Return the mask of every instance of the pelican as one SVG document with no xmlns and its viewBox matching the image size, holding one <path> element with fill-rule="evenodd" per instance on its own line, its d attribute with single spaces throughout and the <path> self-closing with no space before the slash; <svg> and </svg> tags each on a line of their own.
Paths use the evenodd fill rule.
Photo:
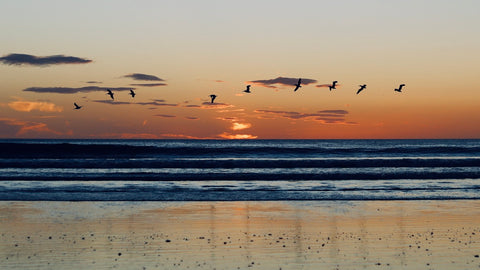
<svg viewBox="0 0 480 270">
<path fill-rule="evenodd" d="M 394 89 L 394 91 L 398 92 L 402 92 L 402 88 L 406 85 L 404 84 L 400 84 L 399 88 L 398 89 Z"/>
<path fill-rule="evenodd" d="M 211 96 L 210 94 L 211 102 L 212 103 L 214 103 L 214 101 L 217 96 L 213 94 Z"/>
<path fill-rule="evenodd" d="M 360 86 L 360 88 L 357 92 L 356 94 L 358 94 L 363 90 L 366 88 L 366 84 L 362 85 L 358 85 Z"/>
<path fill-rule="evenodd" d="M 251 85 L 247 85 L 246 88 L 246 90 L 242 91 L 246 93 L 251 93 L 250 89 Z"/>
<path fill-rule="evenodd" d="M 133 98 L 134 98 L 136 94 L 133 90 L 134 89 L 130 89 L 130 93 L 129 93 L 132 97 Z"/>
<path fill-rule="evenodd" d="M 297 83 L 296 85 L 295 83 L 295 87 L 294 92 L 298 90 L 301 86 L 301 78 L 300 78 Z"/>
<path fill-rule="evenodd" d="M 75 108 L 73 109 L 77 110 L 82 108 L 84 106 L 80 106 L 76 103 L 74 103 Z"/>
<path fill-rule="evenodd" d="M 112 98 L 110 99 L 114 100 L 114 93 L 109 89 L 107 89 L 107 94 Z"/>
<path fill-rule="evenodd" d="M 339 82 L 337 81 L 333 81 L 332 85 L 330 86 L 329 87 L 330 92 L 332 89 L 336 89 L 336 84 Z"/>
</svg>

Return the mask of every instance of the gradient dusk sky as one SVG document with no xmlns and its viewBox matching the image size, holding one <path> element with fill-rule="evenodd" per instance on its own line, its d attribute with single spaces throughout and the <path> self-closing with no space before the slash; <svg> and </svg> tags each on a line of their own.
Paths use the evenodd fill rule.
<svg viewBox="0 0 480 270">
<path fill-rule="evenodd" d="M 476 0 L 334 1 L 311 0 L 177 1 L 58 1 L 9 0 L 0 2 L 0 138 L 132 138 L 171 139 L 179 138 L 220 139 L 241 138 L 276 139 L 414 138 L 480 138 L 480 2 Z M 292 91 L 298 78 L 302 78 L 302 86 L 297 92 Z M 337 89 L 330 91 L 328 87 L 335 79 L 338 83 Z M 116 95 L 113 102 L 106 93 L 107 87 Z M 393 91 L 401 84 L 406 84 L 401 93 Z M 357 91 L 363 83 L 368 86 L 357 96 Z M 243 93 L 247 85 L 251 85 L 251 94 Z M 214 103 L 210 103 L 210 94 L 218 95 Z M 128 89 L 134 89 L 136 96 L 132 99 Z M 84 107 L 74 111 L 74 102 Z"/>
</svg>

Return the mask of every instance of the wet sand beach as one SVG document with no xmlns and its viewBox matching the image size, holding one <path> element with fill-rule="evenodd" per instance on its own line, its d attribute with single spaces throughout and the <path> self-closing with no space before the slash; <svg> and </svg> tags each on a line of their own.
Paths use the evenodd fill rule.
<svg viewBox="0 0 480 270">
<path fill-rule="evenodd" d="M 327 201 L 221 202 L 0 202 L 0 264 L 2 269 L 352 269 L 480 269 L 480 202 L 465 200 L 454 201 Z"/>
</svg>

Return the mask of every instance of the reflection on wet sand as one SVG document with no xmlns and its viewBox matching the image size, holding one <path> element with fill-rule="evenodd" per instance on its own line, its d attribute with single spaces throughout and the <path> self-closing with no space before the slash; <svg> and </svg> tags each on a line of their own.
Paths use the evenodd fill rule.
<svg viewBox="0 0 480 270">
<path fill-rule="evenodd" d="M 373 201 L 366 202 L 140 202 L 0 202 L 0 265 L 5 269 L 224 269 L 405 269 L 471 269 L 480 267 L 480 202 L 474 201 Z"/>
</svg>

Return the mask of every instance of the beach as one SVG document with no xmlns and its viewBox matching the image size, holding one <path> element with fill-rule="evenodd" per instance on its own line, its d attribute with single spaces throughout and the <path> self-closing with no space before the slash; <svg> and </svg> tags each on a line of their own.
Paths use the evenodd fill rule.
<svg viewBox="0 0 480 270">
<path fill-rule="evenodd" d="M 355 269 L 480 269 L 480 201 L 474 200 L 421 201 L 346 201 L 182 202 L 60 202 L 6 201 L 0 202 L 0 265 L 5 269 Z"/>
</svg>

